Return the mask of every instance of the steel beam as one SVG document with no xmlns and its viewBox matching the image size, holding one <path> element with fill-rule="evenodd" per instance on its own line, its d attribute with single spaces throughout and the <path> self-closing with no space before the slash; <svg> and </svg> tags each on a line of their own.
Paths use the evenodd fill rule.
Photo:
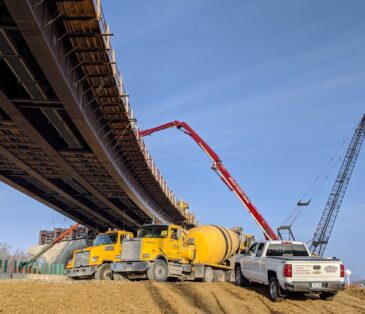
<svg viewBox="0 0 365 314">
<path fill-rule="evenodd" d="M 48 180 L 32 169 L 22 161 L 14 155 L 0 145 L 0 154 L 10 161 L 14 163 L 16 166 L 47 187 L 57 194 L 63 197 L 83 210 L 94 217 L 99 219 L 104 222 L 108 225 L 115 227 L 117 227 L 117 225 L 110 221 L 109 221 L 102 216 L 94 212 L 83 204 L 53 184 Z"/>
</svg>

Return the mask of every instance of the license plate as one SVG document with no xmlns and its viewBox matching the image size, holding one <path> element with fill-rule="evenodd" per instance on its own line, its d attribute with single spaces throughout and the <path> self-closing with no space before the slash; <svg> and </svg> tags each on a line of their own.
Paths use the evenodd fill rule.
<svg viewBox="0 0 365 314">
<path fill-rule="evenodd" d="M 133 269 L 130 267 L 126 267 L 126 271 L 131 271 Z"/>
<path fill-rule="evenodd" d="M 322 283 L 312 283 L 312 288 L 318 289 L 316 288 L 322 288 Z"/>
</svg>

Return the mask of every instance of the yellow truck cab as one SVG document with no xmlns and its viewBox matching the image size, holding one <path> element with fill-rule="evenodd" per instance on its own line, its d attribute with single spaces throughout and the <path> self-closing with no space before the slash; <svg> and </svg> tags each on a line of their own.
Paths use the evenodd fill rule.
<svg viewBox="0 0 365 314">
<path fill-rule="evenodd" d="M 76 279 L 81 278 L 94 278 L 98 280 L 109 280 L 113 279 L 110 267 L 110 263 L 120 261 L 123 240 L 133 238 L 133 233 L 122 230 L 108 230 L 107 232 L 98 234 L 95 238 L 91 247 L 87 247 L 83 249 L 75 250 L 71 259 L 65 269 L 65 273 L 68 277 Z"/>
<path fill-rule="evenodd" d="M 113 274 L 116 279 L 129 278 L 129 279 L 138 278 L 144 278 L 148 277 L 151 281 L 165 281 L 169 274 L 168 263 L 174 261 L 179 262 L 182 258 L 183 243 L 185 236 L 185 231 L 179 226 L 172 224 L 152 224 L 142 226 L 137 232 L 137 237 L 124 242 L 124 246 L 122 254 L 122 263 L 118 262 L 111 264 L 112 269 L 114 265 Z"/>
<path fill-rule="evenodd" d="M 140 238 L 142 242 L 143 253 L 141 257 L 141 261 L 147 261 L 156 260 L 160 258 L 170 260 L 180 260 L 182 256 L 183 244 L 185 236 L 185 231 L 179 226 L 173 224 L 169 225 L 161 224 L 154 224 L 152 225 L 146 225 L 139 229 L 137 233 L 137 238 Z M 126 256 L 128 253 L 126 250 Z"/>
<path fill-rule="evenodd" d="M 123 248 L 120 261 L 112 262 L 111 267 L 115 279 L 128 278 L 128 279 L 147 278 L 152 281 L 166 281 L 168 277 L 174 277 L 183 280 L 218 281 L 234 281 L 234 258 L 241 248 L 241 230 L 235 230 L 213 225 L 202 226 L 196 227 L 188 231 L 177 225 L 171 224 L 151 224 L 142 226 L 138 231 L 136 238 L 127 240 L 123 242 Z"/>
</svg>

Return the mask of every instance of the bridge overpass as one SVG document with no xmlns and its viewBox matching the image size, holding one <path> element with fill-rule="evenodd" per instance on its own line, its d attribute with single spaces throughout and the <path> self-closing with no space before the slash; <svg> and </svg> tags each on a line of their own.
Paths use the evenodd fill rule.
<svg viewBox="0 0 365 314">
<path fill-rule="evenodd" d="M 63 1 L 39 0 L 0 0 L 0 180 L 91 229 L 100 230 L 112 227 L 132 230 L 144 223 L 157 222 L 172 222 L 185 225 L 193 225 L 197 223 L 194 215 L 180 205 L 158 170 L 138 133 L 138 129 L 121 76 L 115 61 L 115 54 L 110 42 L 111 34 L 102 11 L 100 0 L 67 0 Z"/>
</svg>

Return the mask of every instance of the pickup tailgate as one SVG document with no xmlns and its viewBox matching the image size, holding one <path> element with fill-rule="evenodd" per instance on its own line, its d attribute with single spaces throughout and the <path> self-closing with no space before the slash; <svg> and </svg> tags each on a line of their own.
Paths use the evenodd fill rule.
<svg viewBox="0 0 365 314">
<path fill-rule="evenodd" d="M 340 279 L 341 269 L 339 261 L 325 260 L 321 259 L 317 261 L 291 261 L 292 267 L 292 280 L 297 281 L 337 281 Z"/>
</svg>

